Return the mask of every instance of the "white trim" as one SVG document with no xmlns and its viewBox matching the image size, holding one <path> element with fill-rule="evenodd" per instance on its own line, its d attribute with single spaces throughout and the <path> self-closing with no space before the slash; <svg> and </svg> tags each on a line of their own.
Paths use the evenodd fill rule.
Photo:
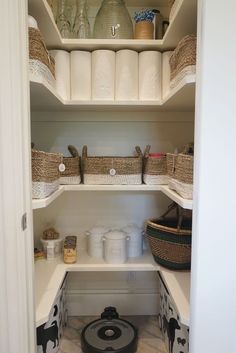
<svg viewBox="0 0 236 353">
<path fill-rule="evenodd" d="M 222 0 L 198 0 L 199 11 L 198 16 L 198 46 L 195 131 L 194 162 L 194 202 L 193 217 L 191 294 L 190 333 L 190 353 L 210 353 L 235 352 L 236 348 L 235 327 L 235 308 L 236 286 L 235 275 L 236 261 L 235 250 L 236 246 L 235 201 L 235 192 L 232 181 L 236 174 L 235 151 L 236 146 L 235 133 L 236 129 L 235 108 L 235 85 L 236 69 L 235 65 L 236 47 L 235 37 L 236 27 L 235 17 L 236 7 L 236 1 L 227 1 L 227 20 L 221 28 L 219 36 L 215 37 L 222 19 Z M 220 42 L 224 43 L 221 50 L 219 46 Z"/>
<path fill-rule="evenodd" d="M 29 98 L 28 69 L 27 62 L 28 58 L 27 37 L 27 4 L 25 0 L 3 0 L 1 4 L 0 18 L 1 28 L 0 36 L 1 40 L 0 73 L 0 150 L 1 170 L 0 179 L 0 235 L 1 239 L 0 256 L 0 310 L 1 314 L 0 327 L 0 352 L 11 353 L 35 353 L 35 340 L 33 298 L 33 254 L 31 212 L 30 170 L 29 121 Z M 28 227 L 24 232 L 21 227 L 21 219 L 24 212 L 28 216 Z"/>
</svg>

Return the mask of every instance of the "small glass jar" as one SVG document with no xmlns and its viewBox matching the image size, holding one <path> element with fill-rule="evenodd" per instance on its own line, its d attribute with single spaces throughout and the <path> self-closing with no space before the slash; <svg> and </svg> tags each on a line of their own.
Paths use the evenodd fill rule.
<svg viewBox="0 0 236 353">
<path fill-rule="evenodd" d="M 98 12 L 95 20 L 94 29 L 94 38 L 109 39 L 133 39 L 133 24 L 131 18 L 123 0 L 103 0 L 102 4 Z"/>
<path fill-rule="evenodd" d="M 73 37 L 76 38 L 84 39 L 89 38 L 91 37 L 90 26 L 87 14 L 87 7 L 86 0 L 77 0 L 77 10 L 73 27 Z"/>
</svg>

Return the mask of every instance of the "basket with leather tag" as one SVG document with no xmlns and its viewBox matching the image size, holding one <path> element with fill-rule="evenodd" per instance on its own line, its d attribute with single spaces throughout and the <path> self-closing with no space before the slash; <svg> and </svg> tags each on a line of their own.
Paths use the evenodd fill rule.
<svg viewBox="0 0 236 353">
<path fill-rule="evenodd" d="M 60 170 L 60 184 L 66 185 L 79 184 L 80 184 L 81 180 L 80 171 L 80 159 L 78 151 L 73 145 L 69 145 L 68 148 L 69 153 L 70 152 L 71 156 L 69 157 L 63 157 L 63 166 L 65 167 Z"/>
<path fill-rule="evenodd" d="M 124 157 L 118 156 L 93 156 L 91 157 L 87 155 L 87 146 L 84 146 L 82 155 L 83 171 L 84 184 L 93 185 L 100 185 L 104 184 L 117 185 L 136 185 L 142 183 L 142 153 L 140 147 L 136 146 L 136 152 L 135 156 Z"/>
</svg>

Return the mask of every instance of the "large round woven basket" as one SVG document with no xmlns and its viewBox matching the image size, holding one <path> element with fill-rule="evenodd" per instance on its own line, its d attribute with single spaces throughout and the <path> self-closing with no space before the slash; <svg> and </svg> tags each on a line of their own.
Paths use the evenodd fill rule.
<svg viewBox="0 0 236 353">
<path fill-rule="evenodd" d="M 147 220 L 146 233 L 152 253 L 154 258 L 157 263 L 169 269 L 176 270 L 189 270 L 191 266 L 191 233 L 192 223 L 191 219 L 187 219 L 183 220 L 180 230 L 178 227 L 178 223 L 177 219 L 171 218 L 167 218 L 165 219 Z"/>
</svg>

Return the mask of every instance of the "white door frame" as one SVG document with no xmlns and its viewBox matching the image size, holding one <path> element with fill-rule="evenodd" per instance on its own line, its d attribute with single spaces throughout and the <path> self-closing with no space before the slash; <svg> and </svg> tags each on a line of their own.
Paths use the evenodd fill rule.
<svg viewBox="0 0 236 353">
<path fill-rule="evenodd" d="M 198 0 L 198 56 L 195 131 L 194 202 L 192 270 L 190 349 L 190 353 L 236 353 L 235 321 L 236 313 L 235 301 L 236 297 L 236 241 L 235 204 L 236 194 L 235 190 L 236 160 L 236 98 L 235 94 L 236 70 L 235 60 L 236 54 L 236 24 L 235 20 L 236 6 L 236 0 L 221 1 L 223 0 Z"/>
<path fill-rule="evenodd" d="M 0 302 L 0 352 L 7 353 L 35 353 L 35 340 L 33 278 L 33 247 L 30 179 L 30 147 L 29 88 L 27 60 L 28 62 L 27 13 L 27 0 L 1 0 L 0 21 L 1 25 L 0 36 L 1 40 L 0 55 L 0 178 Z M 27 217 L 27 227 L 23 231 L 22 222 L 22 217 L 25 213 Z"/>
</svg>

